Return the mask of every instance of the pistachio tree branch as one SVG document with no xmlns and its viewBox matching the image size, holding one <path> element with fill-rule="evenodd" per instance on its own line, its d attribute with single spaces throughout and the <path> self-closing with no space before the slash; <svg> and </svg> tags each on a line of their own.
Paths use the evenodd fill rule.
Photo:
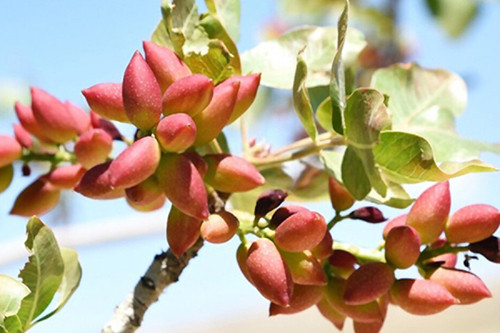
<svg viewBox="0 0 500 333">
<path fill-rule="evenodd" d="M 112 319 L 106 325 L 101 333 L 125 333 L 134 332 L 140 327 L 146 311 L 153 303 L 157 301 L 164 290 L 171 284 L 178 281 L 180 275 L 191 259 L 195 257 L 200 249 L 203 245 L 203 241 L 201 238 L 179 259 L 169 250 L 156 256 L 147 271 L 140 279 L 136 285 L 133 292 L 129 294 L 123 302 L 116 308 Z"/>
<path fill-rule="evenodd" d="M 136 331 L 140 326 L 144 317 L 145 313 L 152 304 L 155 303 L 166 288 L 173 283 L 177 282 L 181 274 L 192 258 L 196 257 L 203 244 L 202 238 L 199 238 L 195 244 L 190 248 L 178 259 L 171 250 L 157 254 L 146 272 L 138 281 L 133 291 L 126 298 L 115 310 L 113 316 L 100 333 L 131 333 Z M 213 213 L 220 211 L 224 206 L 229 196 L 212 190 L 208 195 L 209 211 Z"/>
</svg>

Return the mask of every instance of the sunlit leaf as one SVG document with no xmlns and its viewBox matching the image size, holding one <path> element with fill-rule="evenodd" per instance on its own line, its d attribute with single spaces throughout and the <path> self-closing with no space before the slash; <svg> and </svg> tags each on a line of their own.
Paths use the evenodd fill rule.
<svg viewBox="0 0 500 333">
<path fill-rule="evenodd" d="M 313 112 L 307 88 L 305 83 L 308 75 L 307 66 L 300 53 L 297 60 L 293 89 L 293 100 L 294 108 L 307 134 L 314 140 L 316 140 L 317 130 L 314 119 Z"/>
<path fill-rule="evenodd" d="M 0 326 L 3 326 L 4 320 L 7 317 L 11 316 L 16 315 L 21 306 L 21 302 L 30 292 L 29 288 L 19 281 L 11 277 L 6 275 L 0 274 Z"/>
<path fill-rule="evenodd" d="M 275 39 L 263 42 L 241 55 L 242 65 L 242 72 L 262 72 L 261 84 L 275 88 L 292 89 L 296 64 L 296 57 L 299 51 L 305 47 L 302 55 L 308 67 L 309 73 L 306 85 L 310 87 L 329 84 L 332 60 L 332 56 L 336 51 L 337 30 L 333 27 L 317 27 L 309 26 L 292 30 Z M 366 43 L 361 32 L 353 29 L 348 29 L 342 56 L 345 66 L 350 66 L 364 47 Z"/>
<path fill-rule="evenodd" d="M 240 33 L 239 29 L 241 9 L 239 0 L 204 0 L 210 13 L 214 14 L 218 17 L 225 29 L 229 34 L 234 41 L 238 42 Z"/>
<path fill-rule="evenodd" d="M 170 38 L 168 34 L 166 23 L 163 19 L 158 24 L 153 33 L 151 37 L 151 41 L 157 44 L 168 48 L 174 51 L 174 47 Z"/>
<path fill-rule="evenodd" d="M 20 311 L 16 314 L 24 330 L 28 329 L 32 325 L 32 321 L 44 311 L 50 303 L 54 295 L 59 288 L 64 275 L 64 263 L 57 243 L 51 230 L 47 227 L 36 217 L 32 217 L 29 221 L 27 227 L 27 232 L 28 236 L 25 244 L 28 251 L 32 254 L 19 275 L 22 279 L 23 283 L 30 289 L 31 293 L 22 300 Z"/>
<path fill-rule="evenodd" d="M 214 80 L 215 85 L 216 84 L 223 81 L 232 75 L 232 67 L 229 66 L 230 59 L 230 55 L 224 45 L 219 41 L 211 41 L 208 45 L 208 50 L 206 54 L 192 53 L 187 54 L 184 60 L 186 63 L 194 73 L 200 73 Z"/>
<path fill-rule="evenodd" d="M 66 303 L 79 285 L 81 278 L 82 270 L 80 264 L 78 260 L 78 254 L 74 250 L 67 248 L 60 248 L 61 254 L 64 264 L 64 274 L 60 285 L 58 291 L 59 295 L 60 295 L 58 303 L 55 309 L 48 314 L 41 318 L 36 321 L 36 323 L 49 318 L 62 309 L 62 308 Z"/>
<path fill-rule="evenodd" d="M 227 50 L 230 54 L 230 59 L 229 64 L 234 70 L 235 75 L 241 75 L 241 64 L 239 55 L 238 50 L 236 45 L 227 32 L 217 17 L 213 15 L 208 14 L 201 17 L 200 24 L 204 29 L 207 33 L 209 38 L 219 40 L 223 43 Z"/>
<path fill-rule="evenodd" d="M 431 70 L 425 69 L 415 64 L 398 64 L 375 72 L 372 81 L 372 86 L 383 93 L 389 95 L 389 110 L 393 121 L 392 130 L 409 132 L 422 137 L 429 143 L 432 148 L 436 162 L 465 162 L 478 159 L 482 151 L 500 152 L 499 148 L 494 145 L 466 139 L 459 137 L 455 130 L 455 116 L 460 115 L 465 109 L 467 97 L 466 83 L 458 76 L 443 70 Z"/>
<path fill-rule="evenodd" d="M 369 179 L 371 185 L 381 196 L 385 197 L 386 193 L 386 185 L 382 179 L 379 171 L 376 165 L 372 150 L 379 140 L 380 131 L 390 128 L 391 122 L 384 103 L 384 97 L 381 93 L 373 89 L 363 88 L 355 91 L 348 98 L 346 107 L 344 111 L 345 125 L 345 129 L 344 133 L 346 138 L 352 151 L 357 154 L 364 167 L 366 175 Z"/>
<path fill-rule="evenodd" d="M 395 181 L 401 183 L 409 183 L 425 181 L 441 181 L 472 172 L 482 172 L 496 170 L 493 167 L 478 160 L 472 160 L 464 162 L 443 162 L 438 166 L 433 156 L 433 152 L 431 146 L 424 138 L 414 134 L 404 132 L 392 131 L 381 132 L 381 141 L 374 150 L 375 158 L 378 165 Z"/>
<path fill-rule="evenodd" d="M 331 69 L 329 89 L 330 91 L 330 99 L 332 106 L 332 126 L 335 131 L 340 134 L 344 134 L 344 114 L 343 114 L 346 104 L 345 76 L 342 58 L 343 47 L 344 47 L 346 37 L 349 11 L 349 1 L 347 0 L 346 1 L 344 9 L 338 21 L 337 28 L 338 35 L 337 38 L 337 49 L 332 64 Z"/>
</svg>

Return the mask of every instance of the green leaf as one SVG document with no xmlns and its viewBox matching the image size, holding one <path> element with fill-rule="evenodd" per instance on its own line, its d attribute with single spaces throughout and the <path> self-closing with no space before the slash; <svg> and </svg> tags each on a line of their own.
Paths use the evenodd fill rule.
<svg viewBox="0 0 500 333">
<path fill-rule="evenodd" d="M 459 115 L 465 110 L 467 91 L 465 83 L 458 75 L 441 70 L 431 70 L 425 69 L 415 64 L 398 64 L 375 72 L 372 81 L 372 86 L 378 90 L 390 96 L 389 109 L 393 121 L 392 130 L 411 132 L 426 139 L 432 147 L 437 162 L 443 162 L 450 161 L 461 162 L 478 159 L 482 151 L 500 152 L 497 146 L 466 139 L 460 138 L 455 130 L 455 116 Z"/>
<path fill-rule="evenodd" d="M 472 160 L 464 162 L 443 162 L 438 166 L 433 156 L 433 152 L 431 146 L 423 137 L 410 133 L 394 131 L 381 132 L 380 142 L 374 150 L 375 158 L 377 163 L 393 181 L 401 183 L 411 183 L 425 181 L 441 181 L 472 172 L 478 172 L 493 171 L 496 169 L 491 166 L 478 160 Z"/>
<path fill-rule="evenodd" d="M 16 315 L 21 306 L 21 302 L 30 292 L 29 288 L 19 281 L 11 277 L 6 275 L 0 274 L 0 326 L 3 326 L 4 320 L 7 317 L 11 316 Z"/>
<path fill-rule="evenodd" d="M 161 20 L 158 24 L 153 33 L 151 37 L 151 41 L 157 44 L 168 48 L 174 51 L 174 47 L 171 40 L 170 39 L 167 28 L 165 20 Z"/>
<path fill-rule="evenodd" d="M 204 0 L 210 13 L 216 15 L 231 37 L 232 40 L 237 42 L 239 39 L 240 30 L 239 32 L 240 16 L 241 9 L 240 6 L 240 0 Z"/>
<path fill-rule="evenodd" d="M 82 270 L 80 264 L 78 260 L 78 256 L 77 252 L 71 249 L 67 248 L 60 248 L 61 254 L 64 264 L 64 272 L 63 276 L 62 281 L 59 287 L 58 292 L 60 296 L 58 304 L 56 308 L 48 314 L 41 318 L 36 321 L 37 322 L 45 320 L 49 318 L 62 309 L 62 308 L 66 303 L 79 285 L 81 278 Z"/>
<path fill-rule="evenodd" d="M 401 185 L 386 180 L 387 188 L 387 192 L 385 197 L 383 197 L 373 190 L 368 189 L 369 193 L 364 199 L 378 204 L 382 204 L 397 208 L 405 208 L 411 204 L 413 200 Z M 323 164 L 328 172 L 337 179 L 342 179 L 342 174 L 341 167 L 344 153 L 336 150 L 322 150 L 320 153 L 320 157 Z M 346 166 L 347 172 L 351 172 L 350 163 L 346 162 Z M 364 183 L 363 178 L 361 178 L 361 186 Z M 366 189 L 359 192 L 366 193 Z M 355 180 L 354 176 L 352 180 Z M 359 185 L 358 183 L 353 185 Z"/>
<path fill-rule="evenodd" d="M 366 172 L 362 161 L 359 157 L 355 150 L 352 146 L 348 146 L 345 151 L 341 167 L 342 181 L 344 185 L 354 197 L 357 200 L 362 200 L 367 196 L 371 189 L 371 184 Z"/>
<path fill-rule="evenodd" d="M 334 131 L 332 124 L 332 118 L 333 114 L 332 105 L 330 97 L 328 97 L 319 105 L 316 111 L 316 118 L 321 127 L 327 131 L 332 132 Z"/>
<path fill-rule="evenodd" d="M 224 27 L 216 16 L 208 14 L 206 14 L 201 18 L 200 24 L 207 33 L 209 38 L 214 39 L 220 40 L 224 45 L 227 49 L 230 54 L 230 59 L 229 64 L 234 70 L 235 75 L 241 75 L 241 64 L 239 55 L 238 50 L 236 45 L 227 32 Z"/>
<path fill-rule="evenodd" d="M 332 126 L 335 131 L 340 134 L 344 134 L 344 111 L 346 103 L 345 77 L 344 68 L 342 60 L 342 53 L 345 42 L 347 30 L 349 7 L 349 1 L 346 0 L 344 9 L 338 21 L 337 28 L 338 33 L 337 38 L 337 49 L 332 64 L 329 87 L 330 93 L 330 99 L 332 106 Z"/>
<path fill-rule="evenodd" d="M 317 134 L 317 129 L 314 120 L 313 112 L 308 92 L 305 83 L 308 75 L 307 70 L 307 66 L 303 59 L 300 53 L 297 59 L 297 63 L 293 88 L 293 100 L 294 108 L 308 135 L 314 140 L 316 140 Z"/>
<path fill-rule="evenodd" d="M 345 125 L 345 136 L 352 150 L 360 159 L 364 167 L 366 175 L 369 179 L 371 185 L 381 196 L 385 197 L 387 188 L 375 163 L 372 149 L 379 142 L 380 131 L 391 127 L 391 121 L 384 103 L 384 96 L 379 92 L 373 89 L 362 88 L 355 91 L 348 98 L 346 107 L 344 111 Z"/>
<path fill-rule="evenodd" d="M 302 55 L 310 71 L 306 84 L 307 88 L 329 84 L 332 59 L 330 55 L 335 54 L 337 33 L 336 28 L 332 27 L 323 27 L 307 26 L 290 31 L 275 39 L 263 42 L 241 55 L 243 73 L 251 72 L 262 73 L 261 84 L 266 86 L 283 89 L 292 89 L 296 64 L 296 57 L 299 51 L 307 46 Z M 350 66 L 364 47 L 366 43 L 361 32 L 353 29 L 348 29 L 344 46 L 342 57 L 345 66 Z"/>
<path fill-rule="evenodd" d="M 375 191 L 371 191 L 366 198 L 366 200 L 379 204 L 384 204 L 384 205 L 396 208 L 405 208 L 412 204 L 414 201 L 406 191 L 400 184 L 390 181 L 386 181 L 387 191 L 386 196 L 382 197 Z"/>
<path fill-rule="evenodd" d="M 184 59 L 185 63 L 189 66 L 193 73 L 200 73 L 214 80 L 215 85 L 216 84 L 223 81 L 232 75 L 234 69 L 229 65 L 230 59 L 230 55 L 221 41 L 214 40 L 209 42 L 207 53 L 205 54 L 196 53 L 192 52 L 186 55 Z"/>
<path fill-rule="evenodd" d="M 36 217 L 32 217 L 29 221 L 27 227 L 27 232 L 28 236 L 25 244 L 28 251 L 32 254 L 19 275 L 22 279 L 24 284 L 30 289 L 31 293 L 23 299 L 20 310 L 17 315 L 22 325 L 24 331 L 31 327 L 32 321 L 46 309 L 60 285 L 63 278 L 64 270 L 64 263 L 57 243 L 51 230 L 47 227 Z"/>
<path fill-rule="evenodd" d="M 458 37 L 463 34 L 463 33 L 477 15 L 479 7 L 479 0 L 463 0 L 459 1 L 453 0 L 426 0 L 426 3 L 429 9 L 438 22 L 447 33 L 452 37 Z"/>
<path fill-rule="evenodd" d="M 192 36 L 195 30 L 198 19 L 198 14 L 197 7 L 194 0 L 174 0 L 171 4 L 171 0 L 162 0 L 162 15 L 169 38 L 175 51 L 179 56 L 184 57 L 184 53 L 183 48 L 186 40 Z"/>
</svg>

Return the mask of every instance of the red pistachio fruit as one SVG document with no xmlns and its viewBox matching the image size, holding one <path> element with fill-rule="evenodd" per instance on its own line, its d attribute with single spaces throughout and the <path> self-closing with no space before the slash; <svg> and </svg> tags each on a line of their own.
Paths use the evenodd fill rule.
<svg viewBox="0 0 500 333">
<path fill-rule="evenodd" d="M 429 315 L 441 312 L 450 306 L 459 302 L 446 288 L 434 281 L 418 279 L 401 279 L 395 281 L 390 291 L 390 297 L 392 303 L 399 306 L 404 310 L 412 314 L 421 315 Z"/>
<path fill-rule="evenodd" d="M 332 278 L 329 282 L 326 291 L 326 296 L 329 303 L 336 311 L 357 321 L 364 322 L 382 322 L 384 317 L 379 304 L 375 301 L 360 305 L 349 305 L 345 303 L 343 295 L 345 294 L 346 280 L 339 278 Z"/>
<path fill-rule="evenodd" d="M 329 191 L 329 195 L 332 206 L 335 210 L 335 211 L 340 212 L 349 209 L 354 204 L 355 200 L 348 190 L 333 177 L 329 177 L 328 187 Z"/>
<path fill-rule="evenodd" d="M 175 152 L 179 153 L 184 151 L 190 147 L 195 141 L 197 129 L 193 120 L 189 115 L 182 113 L 176 113 L 163 118 L 158 124 L 155 131 L 155 135 L 163 151 L 170 152 Z"/>
<path fill-rule="evenodd" d="M 105 119 L 129 123 L 130 122 L 124 108 L 123 101 L 122 83 L 102 83 L 93 86 L 82 91 L 82 93 L 86 99 L 91 109 Z"/>
<path fill-rule="evenodd" d="M 289 307 L 285 307 L 272 303 L 270 305 L 269 312 L 269 316 L 274 316 L 280 314 L 292 314 L 300 312 L 305 310 L 319 302 L 322 298 L 324 294 L 324 288 L 317 286 L 308 286 L 295 284 L 293 288 L 293 294 L 290 303 Z"/>
<path fill-rule="evenodd" d="M 276 228 L 275 241 L 278 246 L 285 251 L 294 252 L 299 252 L 313 248 L 319 244 L 323 238 L 327 229 L 326 223 L 323 217 L 318 213 L 310 211 L 303 211 L 292 215 L 285 220 Z"/>
<path fill-rule="evenodd" d="M 193 117 L 198 130 L 195 145 L 197 146 L 207 144 L 217 137 L 222 130 L 227 124 L 235 106 L 239 85 L 238 81 L 230 84 L 222 86 L 222 85 L 215 87 L 212 99 L 206 108 Z"/>
<path fill-rule="evenodd" d="M 79 135 L 83 133 L 91 127 L 90 115 L 87 113 L 80 107 L 76 105 L 69 101 L 66 101 L 64 104 L 66 108 L 68 113 L 70 114 L 73 119 L 74 127 L 76 131 Z"/>
<path fill-rule="evenodd" d="M 491 297 L 491 293 L 481 279 L 472 273 L 462 270 L 446 268 L 440 267 L 430 274 L 428 278 L 430 280 L 438 283 L 445 287 L 456 299 L 458 299 L 461 305 L 475 303 L 485 298 Z"/>
<path fill-rule="evenodd" d="M 450 210 L 451 201 L 448 181 L 438 183 L 423 192 L 416 200 L 407 216 L 406 224 L 413 227 L 420 235 L 422 244 L 430 243 L 438 239 L 440 234 L 444 231 L 445 226 Z"/>
<path fill-rule="evenodd" d="M 388 263 L 397 268 L 403 269 L 408 268 L 415 264 L 420 254 L 420 246 L 421 244 L 420 237 L 416 230 L 409 226 L 403 225 L 391 229 L 387 235 L 385 245 L 385 257 Z"/>
<path fill-rule="evenodd" d="M 310 285 L 323 286 L 327 284 L 327 280 L 321 264 L 308 251 L 302 252 L 290 252 L 282 251 L 280 252 L 290 271 L 294 283 L 302 285 Z"/>
<path fill-rule="evenodd" d="M 346 278 L 355 270 L 355 267 L 358 263 L 357 258 L 349 252 L 342 250 L 336 250 L 333 251 L 332 255 L 328 259 L 328 264 L 334 268 L 334 272 L 341 277 Z"/>
<path fill-rule="evenodd" d="M 0 193 L 4 192 L 9 186 L 11 183 L 13 178 L 14 172 L 14 170 L 12 164 L 11 164 L 1 167 L 0 168 Z"/>
<path fill-rule="evenodd" d="M 347 316 L 335 310 L 330 304 L 326 296 L 323 296 L 323 297 L 316 305 L 318 309 L 322 316 L 332 323 L 338 330 L 342 330 L 343 328 L 346 317 Z"/>
<path fill-rule="evenodd" d="M 214 188 L 219 191 L 230 193 L 235 192 L 246 192 L 264 184 L 265 180 L 256 167 L 244 159 L 239 157 L 228 154 L 211 154 L 203 156 L 208 165 L 207 173 L 205 176 L 205 181 Z"/>
<path fill-rule="evenodd" d="M 189 158 L 183 155 L 173 154 L 164 154 L 162 158 L 155 174 L 164 193 L 174 206 L 185 214 L 192 216 L 200 220 L 208 219 L 209 213 L 208 208 L 207 195 L 204 183 L 196 167 Z"/>
<path fill-rule="evenodd" d="M 142 205 L 138 205 L 132 202 L 131 202 L 129 198 L 126 198 L 127 203 L 133 208 L 138 211 L 143 212 L 148 212 L 157 210 L 163 207 L 166 202 L 166 197 L 163 195 L 158 197 L 154 200 L 147 204 Z"/>
<path fill-rule="evenodd" d="M 30 149 L 33 145 L 33 140 L 29 132 L 20 124 L 15 124 L 13 125 L 14 131 L 14 135 L 16 139 L 21 145 L 23 147 Z"/>
<path fill-rule="evenodd" d="M 143 46 L 147 62 L 154 74 L 161 88 L 161 92 L 165 92 L 168 87 L 174 82 L 191 74 L 190 70 L 187 66 L 174 52 L 169 49 L 148 41 L 144 41 Z"/>
<path fill-rule="evenodd" d="M 351 305 L 358 305 L 368 303 L 377 299 L 388 292 L 392 285 L 395 279 L 393 270 L 386 264 L 378 262 L 371 262 L 361 266 L 350 275 L 345 284 L 344 297 L 345 303 Z"/>
<path fill-rule="evenodd" d="M 163 189 L 159 185 L 158 180 L 153 175 L 136 185 L 126 189 L 125 192 L 127 199 L 132 205 L 137 206 L 144 206 L 157 201 L 159 197 L 164 197 Z"/>
<path fill-rule="evenodd" d="M 126 113 L 131 123 L 140 129 L 144 130 L 148 130 L 155 126 L 160 119 L 162 106 L 161 105 L 162 95 L 160 87 L 152 71 L 140 53 L 136 51 L 125 71 L 122 88 L 123 98 L 123 102 Z"/>
<path fill-rule="evenodd" d="M 349 218 L 357 220 L 362 220 L 369 223 L 379 223 L 384 222 L 387 220 L 383 215 L 381 211 L 375 207 L 363 207 L 353 211 L 349 214 Z"/>
<path fill-rule="evenodd" d="M 15 102 L 15 111 L 18 118 L 22 126 L 30 133 L 36 137 L 43 142 L 48 142 L 51 140 L 47 136 L 43 134 L 43 130 L 35 118 L 33 113 L 33 109 L 18 102 Z"/>
<path fill-rule="evenodd" d="M 84 168 L 89 169 L 94 166 L 105 162 L 112 150 L 113 139 L 105 130 L 98 128 L 93 128 L 82 134 L 75 143 L 74 150 L 75 155 L 78 161 Z"/>
<path fill-rule="evenodd" d="M 260 293 L 269 300 L 274 303 L 285 307 L 289 306 L 292 298 L 293 290 L 293 282 L 288 268 L 273 242 L 265 238 L 261 238 L 253 242 L 249 249 L 246 264 L 251 281 Z"/>
<path fill-rule="evenodd" d="M 22 153 L 22 147 L 19 142 L 15 139 L 9 136 L 4 135 L 0 135 L 0 167 L 2 167 L 10 164 L 21 157 Z"/>
<path fill-rule="evenodd" d="M 180 257 L 192 246 L 195 244 L 199 237 L 199 233 L 201 222 L 201 220 L 187 215 L 183 213 L 174 206 L 172 206 L 168 217 L 166 233 L 167 233 L 167 241 L 171 250 L 175 256 Z"/>
<path fill-rule="evenodd" d="M 162 102 L 162 111 L 165 116 L 177 113 L 184 113 L 193 117 L 202 111 L 209 104 L 212 97 L 214 88 L 213 81 L 207 77 L 201 74 L 195 74 L 179 79 L 170 85 L 163 95 Z"/>
<path fill-rule="evenodd" d="M 97 114 L 91 110 L 90 114 L 91 118 L 91 124 L 93 128 L 97 128 L 101 129 L 105 131 L 111 136 L 113 140 L 118 140 L 123 141 L 123 137 L 119 131 L 116 127 L 112 122 L 102 118 Z"/>
<path fill-rule="evenodd" d="M 201 177 L 203 178 L 206 174 L 208 170 L 208 165 L 203 158 L 203 157 L 194 151 L 189 151 L 182 154 L 185 156 L 193 163 Z"/>
<path fill-rule="evenodd" d="M 320 262 L 330 257 L 333 253 L 333 239 L 329 231 L 327 230 L 323 238 L 320 243 L 310 250 L 314 257 L 318 259 Z"/>
<path fill-rule="evenodd" d="M 73 189 L 83 176 L 86 171 L 80 164 L 76 164 L 72 165 L 59 166 L 46 175 L 45 174 L 44 179 L 52 184 L 55 188 L 62 189 Z"/>
<path fill-rule="evenodd" d="M 210 215 L 207 220 L 203 221 L 200 229 L 200 233 L 203 239 L 211 243 L 223 243 L 228 241 L 235 235 L 238 228 L 239 222 L 236 216 L 229 212 L 225 211 L 221 211 Z"/>
<path fill-rule="evenodd" d="M 287 193 L 281 190 L 277 189 L 270 189 L 272 190 L 267 190 L 261 193 L 257 199 L 254 211 L 254 215 L 257 217 L 263 217 L 269 212 L 278 207 L 287 197 Z"/>
<path fill-rule="evenodd" d="M 108 171 L 110 176 L 110 183 L 112 186 L 117 188 L 122 187 L 126 188 L 134 186 L 140 183 L 152 175 L 153 175 L 159 163 L 161 154 L 157 140 L 149 135 L 138 140 L 124 150 L 112 161 Z"/>
<path fill-rule="evenodd" d="M 233 82 L 239 82 L 240 86 L 235 104 L 234 109 L 229 120 L 229 124 L 233 122 L 241 116 L 251 105 L 255 99 L 260 82 L 261 74 L 260 73 L 256 74 L 251 74 L 243 76 L 233 76 L 224 81 L 222 84 L 229 84 Z"/>
<path fill-rule="evenodd" d="M 275 228 L 279 226 L 283 221 L 292 215 L 298 212 L 304 211 L 308 211 L 307 209 L 301 206 L 295 205 L 290 205 L 282 207 L 281 207 L 274 212 L 272 216 L 269 224 L 271 228 Z"/>
<path fill-rule="evenodd" d="M 93 167 L 86 172 L 75 187 L 74 190 L 79 193 L 87 197 L 95 199 L 112 199 L 124 196 L 124 189 L 113 189 L 110 183 L 108 170 L 111 162 L 105 162 L 107 163 L 100 164 Z"/>
<path fill-rule="evenodd" d="M 40 88 L 32 87 L 31 90 L 33 115 L 43 132 L 43 136 L 49 138 L 51 141 L 59 143 L 64 143 L 76 137 L 81 129 L 80 121 L 88 116 L 83 110 L 66 105 L 50 94 Z"/>
<path fill-rule="evenodd" d="M 469 247 L 471 252 L 475 253 L 479 253 L 485 257 L 488 260 L 495 263 L 500 263 L 500 239 L 494 236 L 488 238 L 478 242 L 471 243 Z"/>
<path fill-rule="evenodd" d="M 236 253 L 236 257 L 238 265 L 241 271 L 245 277 L 249 282 L 253 284 L 247 267 L 246 262 L 248 255 L 248 251 L 251 244 L 249 243 L 243 244 L 242 242 L 238 248 Z"/>
<path fill-rule="evenodd" d="M 498 228 L 500 224 L 500 210 L 492 206 L 483 204 L 477 204 L 464 207 L 456 211 L 450 218 L 446 224 L 445 234 L 448 242 L 453 243 L 478 242 L 491 236 Z"/>
<path fill-rule="evenodd" d="M 9 214 L 28 217 L 35 215 L 41 215 L 53 209 L 57 204 L 60 198 L 60 190 L 57 189 L 48 182 L 42 179 L 38 179 L 29 185 L 18 195 L 12 208 Z"/>
<path fill-rule="evenodd" d="M 383 238 L 386 239 L 387 235 L 391 229 L 400 226 L 405 225 L 406 223 L 407 214 L 403 214 L 401 215 L 396 217 L 388 221 L 385 226 L 383 230 Z"/>
</svg>

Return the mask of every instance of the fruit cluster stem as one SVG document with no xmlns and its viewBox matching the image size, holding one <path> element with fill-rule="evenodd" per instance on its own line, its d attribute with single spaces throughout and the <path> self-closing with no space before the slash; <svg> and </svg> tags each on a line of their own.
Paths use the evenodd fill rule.
<svg viewBox="0 0 500 333">
<path fill-rule="evenodd" d="M 376 249 L 367 249 L 359 247 L 355 245 L 334 241 L 333 248 L 335 250 L 342 250 L 350 253 L 356 257 L 360 262 L 380 262 L 384 263 L 386 262 L 385 258 L 384 253 Z"/>
</svg>

